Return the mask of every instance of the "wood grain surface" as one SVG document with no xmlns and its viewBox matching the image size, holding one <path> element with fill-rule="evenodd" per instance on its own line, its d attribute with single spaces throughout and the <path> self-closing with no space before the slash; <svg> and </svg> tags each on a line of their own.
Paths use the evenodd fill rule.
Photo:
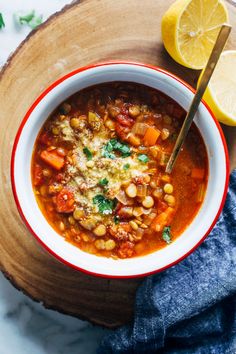
<svg viewBox="0 0 236 354">
<path fill-rule="evenodd" d="M 161 17 L 173 1 L 169 0 L 128 0 L 85 0 L 80 3 L 76 2 L 64 8 L 61 12 L 54 15 L 27 38 L 10 58 L 0 74 L 0 142 L 1 146 L 0 175 L 0 268 L 15 286 L 34 299 L 43 303 L 46 307 L 79 317 L 109 327 L 115 327 L 128 322 L 132 317 L 135 291 L 142 280 L 110 280 L 92 277 L 70 269 L 57 261 L 42 248 L 28 231 L 19 216 L 12 195 L 10 179 L 10 158 L 13 141 L 19 125 L 27 110 L 40 93 L 51 83 L 72 70 L 87 64 L 112 59 L 122 59 L 138 61 L 160 66 L 171 71 L 195 86 L 199 73 L 185 68 L 175 63 L 164 50 L 161 40 L 160 29 Z M 224 128 L 231 156 L 231 167 L 236 166 L 236 129 Z M 228 5 L 231 17 L 231 22 L 234 26 L 227 48 L 236 48 L 236 10 L 232 5 Z"/>
</svg>

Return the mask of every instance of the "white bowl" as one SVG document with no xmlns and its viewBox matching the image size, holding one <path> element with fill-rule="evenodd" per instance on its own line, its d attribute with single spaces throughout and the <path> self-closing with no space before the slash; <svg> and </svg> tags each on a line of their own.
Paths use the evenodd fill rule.
<svg viewBox="0 0 236 354">
<path fill-rule="evenodd" d="M 31 159 L 35 140 L 43 124 L 53 110 L 63 101 L 76 92 L 89 86 L 112 81 L 129 81 L 147 85 L 163 92 L 180 104 L 187 111 L 195 91 L 190 86 L 175 76 L 159 68 L 137 63 L 121 62 L 109 62 L 81 68 L 68 74 L 54 83 L 42 93 L 30 108 L 23 120 L 17 133 L 12 151 L 11 170 L 12 187 L 16 203 L 22 218 L 31 232 L 49 252 L 62 262 L 74 268 L 97 276 L 110 277 L 135 277 L 147 275 L 163 270 L 177 263 L 190 254 L 202 242 L 212 229 L 222 209 L 225 199 L 228 185 L 229 167 L 227 150 L 223 134 L 218 123 L 205 103 L 201 103 L 197 114 L 195 118 L 195 122 L 200 131 L 206 145 L 209 162 L 209 177 L 205 199 L 197 215 L 188 227 L 173 243 L 162 249 L 144 256 L 129 259 L 115 260 L 86 253 L 64 240 L 49 224 L 38 207 L 34 194 L 31 181 Z"/>
</svg>

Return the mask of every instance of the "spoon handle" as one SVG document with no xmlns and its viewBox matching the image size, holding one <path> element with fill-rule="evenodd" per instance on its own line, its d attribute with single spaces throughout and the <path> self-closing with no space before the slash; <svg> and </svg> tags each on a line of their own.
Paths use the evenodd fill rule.
<svg viewBox="0 0 236 354">
<path fill-rule="evenodd" d="M 207 86 L 213 73 L 222 51 L 223 51 L 224 47 L 229 35 L 231 30 L 231 26 L 227 24 L 223 24 L 221 28 L 214 46 L 207 64 L 204 71 L 199 85 L 193 99 L 189 110 L 184 121 L 173 150 L 166 167 L 166 173 L 171 173 L 176 160 L 184 141 L 189 130 L 191 125 Z"/>
</svg>

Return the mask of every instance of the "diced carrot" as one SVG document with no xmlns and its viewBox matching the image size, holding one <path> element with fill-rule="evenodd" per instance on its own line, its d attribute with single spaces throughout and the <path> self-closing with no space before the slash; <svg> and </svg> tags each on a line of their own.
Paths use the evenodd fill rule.
<svg viewBox="0 0 236 354">
<path fill-rule="evenodd" d="M 152 127 L 149 127 L 146 132 L 144 136 L 144 145 L 148 146 L 152 146 L 155 145 L 155 144 L 157 140 L 160 135 L 161 132 L 157 129 Z"/>
<path fill-rule="evenodd" d="M 57 170 L 59 170 L 64 166 L 64 162 L 65 162 L 63 157 L 58 155 L 54 150 L 49 152 L 50 151 L 45 150 L 41 152 L 40 156 L 42 160 L 52 167 Z"/>
<path fill-rule="evenodd" d="M 158 202 L 158 211 L 162 211 L 161 212 L 165 211 L 168 207 L 168 205 L 164 202 L 160 200 Z"/>
<path fill-rule="evenodd" d="M 33 182 L 35 186 L 38 186 L 42 184 L 43 182 L 43 177 L 42 168 L 39 164 L 35 164 L 33 171 Z"/>
<path fill-rule="evenodd" d="M 200 168 L 193 168 L 191 173 L 191 177 L 195 179 L 203 179 L 205 175 L 205 170 Z"/>
<path fill-rule="evenodd" d="M 163 228 L 171 222 L 175 212 L 175 209 L 170 207 L 168 207 L 165 211 L 159 214 L 153 221 L 151 225 L 151 229 L 156 231 L 159 232 L 163 230 Z"/>
</svg>

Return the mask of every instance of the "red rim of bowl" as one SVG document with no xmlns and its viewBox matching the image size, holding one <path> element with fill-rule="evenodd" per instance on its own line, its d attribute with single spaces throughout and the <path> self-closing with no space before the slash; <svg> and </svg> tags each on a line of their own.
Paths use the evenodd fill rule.
<svg viewBox="0 0 236 354">
<path fill-rule="evenodd" d="M 157 273 L 169 268 L 177 264 L 188 256 L 204 241 L 214 226 L 223 208 L 227 193 L 229 181 L 229 160 L 228 151 L 224 135 L 219 123 L 214 116 L 214 114 L 204 100 L 201 101 L 207 109 L 218 129 L 224 149 L 226 165 L 226 174 L 224 191 L 218 211 L 212 223 L 207 232 L 203 235 L 201 239 L 195 246 L 182 256 L 173 262 L 165 266 L 149 272 L 132 275 L 111 275 L 92 272 L 74 265 L 58 255 L 41 240 L 31 227 L 26 218 L 21 207 L 16 190 L 14 169 L 16 149 L 24 126 L 35 108 L 44 97 L 54 88 L 67 79 L 81 72 L 98 67 L 112 65 L 118 65 L 123 64 L 144 67 L 160 72 L 179 82 L 189 90 L 194 93 L 196 92 L 191 86 L 181 79 L 165 70 L 158 67 L 143 63 L 128 61 L 124 61 L 110 61 L 93 64 L 79 68 L 65 75 L 50 85 L 33 103 L 25 115 L 20 125 L 14 140 L 11 157 L 11 164 L 10 169 L 12 189 L 14 198 L 20 215 L 22 219 L 31 233 L 44 248 L 45 249 L 58 260 L 68 266 L 76 270 L 84 272 L 84 273 L 98 277 L 107 278 L 118 278 L 123 279 L 143 277 Z"/>
</svg>

